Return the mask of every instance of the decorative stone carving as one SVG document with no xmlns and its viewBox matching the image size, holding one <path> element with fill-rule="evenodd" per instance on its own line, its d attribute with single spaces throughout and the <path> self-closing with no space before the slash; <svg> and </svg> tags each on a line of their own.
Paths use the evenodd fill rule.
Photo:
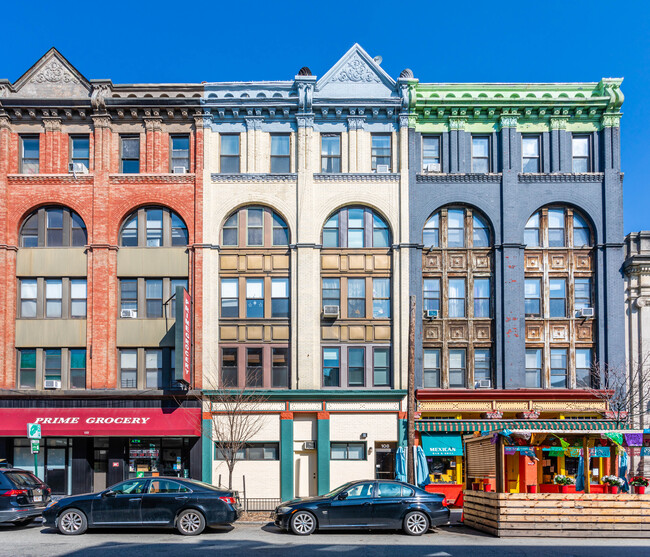
<svg viewBox="0 0 650 557">
<path fill-rule="evenodd" d="M 400 74 L 399 77 L 405 79 L 413 79 L 414 77 L 413 71 L 409 68 L 405 68 Z"/>
<path fill-rule="evenodd" d="M 505 116 L 501 116 L 500 121 L 501 128 L 516 128 L 517 126 L 517 116 L 511 115 L 503 115 Z"/>
<path fill-rule="evenodd" d="M 59 62 L 57 60 L 53 60 L 31 79 L 31 83 L 43 83 L 47 82 L 52 83 L 66 83 L 79 84 L 78 80 Z"/>
<path fill-rule="evenodd" d="M 376 74 L 361 57 L 358 53 L 355 53 L 347 63 L 333 76 L 332 81 L 346 83 L 378 83 L 381 81 Z"/>
<path fill-rule="evenodd" d="M 450 130 L 456 130 L 460 131 L 464 130 L 466 122 L 466 118 L 450 117 L 449 120 L 449 126 Z"/>
<path fill-rule="evenodd" d="M 635 302 L 636 307 L 640 309 L 647 306 L 648 304 L 648 302 L 646 298 L 639 297 Z"/>
<path fill-rule="evenodd" d="M 550 126 L 551 130 L 565 130 L 568 123 L 568 118 L 556 117 L 551 117 L 550 122 Z"/>
<path fill-rule="evenodd" d="M 95 110 L 99 111 L 103 111 L 106 109 L 105 100 L 106 96 L 110 94 L 110 88 L 108 84 L 98 84 L 94 86 L 93 91 L 91 97 L 91 104 Z"/>
</svg>

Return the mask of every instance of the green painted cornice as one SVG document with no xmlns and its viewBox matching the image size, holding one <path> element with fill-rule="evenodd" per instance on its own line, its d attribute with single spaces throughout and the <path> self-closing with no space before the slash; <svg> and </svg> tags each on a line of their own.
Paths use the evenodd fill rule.
<svg viewBox="0 0 650 557">
<path fill-rule="evenodd" d="M 400 400 L 407 395 L 407 390 L 370 390 L 366 389 L 354 390 L 350 389 L 346 390 L 261 390 L 249 390 L 245 391 L 245 395 L 257 395 L 264 399 L 273 400 L 343 400 L 347 399 L 352 400 Z M 214 396 L 222 396 L 230 391 L 224 391 L 204 390 L 203 395 L 207 397 Z M 230 392 L 234 395 L 241 392 L 234 390 Z"/>
</svg>

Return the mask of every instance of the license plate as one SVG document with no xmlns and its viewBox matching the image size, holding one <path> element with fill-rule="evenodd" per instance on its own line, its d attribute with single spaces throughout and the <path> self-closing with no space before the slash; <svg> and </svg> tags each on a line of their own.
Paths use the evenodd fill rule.
<svg viewBox="0 0 650 557">
<path fill-rule="evenodd" d="M 33 502 L 38 503 L 38 502 L 42 502 L 42 495 L 34 495 L 33 498 Z"/>
</svg>

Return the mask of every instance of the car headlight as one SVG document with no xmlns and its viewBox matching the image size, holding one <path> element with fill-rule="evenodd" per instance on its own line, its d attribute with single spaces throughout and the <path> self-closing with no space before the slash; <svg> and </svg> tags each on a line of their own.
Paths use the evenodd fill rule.
<svg viewBox="0 0 650 557">
<path fill-rule="evenodd" d="M 290 507 L 284 506 L 277 508 L 277 512 L 280 514 L 285 514 L 291 512 L 293 509 Z"/>
</svg>

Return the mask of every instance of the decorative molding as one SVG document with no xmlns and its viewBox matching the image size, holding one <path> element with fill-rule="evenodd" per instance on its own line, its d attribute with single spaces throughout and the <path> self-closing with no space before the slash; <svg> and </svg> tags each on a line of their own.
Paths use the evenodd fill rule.
<svg viewBox="0 0 650 557">
<path fill-rule="evenodd" d="M 381 81 L 377 75 L 361 57 L 358 53 L 355 53 L 350 59 L 331 79 L 332 82 L 351 83 L 380 83 Z"/>
<path fill-rule="evenodd" d="M 348 130 L 352 131 L 353 130 L 363 130 L 365 123 L 365 117 L 359 117 L 356 116 L 347 118 L 348 126 Z"/>
<path fill-rule="evenodd" d="M 476 174 L 472 173 L 454 174 L 435 173 L 433 174 L 416 174 L 416 183 L 444 183 L 448 182 L 459 183 L 486 183 L 484 182 L 499 183 L 502 177 L 501 173 L 487 174 Z"/>
<path fill-rule="evenodd" d="M 500 124 L 501 128 L 517 128 L 518 117 L 515 115 L 502 115 L 500 118 Z"/>
<path fill-rule="evenodd" d="M 263 121 L 263 117 L 259 116 L 253 117 L 246 117 L 244 118 L 246 126 L 249 131 L 254 130 L 261 130 Z"/>
<path fill-rule="evenodd" d="M 458 117 L 450 117 L 449 120 L 449 129 L 451 130 L 462 131 L 465 129 L 465 125 L 467 121 L 467 119 L 466 118 Z"/>
<path fill-rule="evenodd" d="M 122 184 L 145 183 L 151 184 L 160 183 L 168 183 L 193 184 L 195 180 L 195 174 L 111 174 L 109 177 L 109 184 Z"/>
<path fill-rule="evenodd" d="M 401 178 L 399 173 L 315 173 L 313 176 L 314 181 L 329 181 L 344 182 L 348 181 L 353 182 L 378 182 L 397 181 Z"/>
<path fill-rule="evenodd" d="M 241 404 L 240 407 L 241 411 L 248 412 L 281 412 L 285 410 L 286 406 L 285 402 L 255 402 L 248 404 Z M 225 403 L 214 402 L 211 404 L 212 412 L 218 413 L 227 411 L 227 407 Z"/>
<path fill-rule="evenodd" d="M 413 117 L 407 114 L 400 114 L 399 117 L 399 127 L 402 128 L 408 127 L 412 119 L 414 124 L 415 117 L 413 115 Z"/>
<path fill-rule="evenodd" d="M 375 411 L 398 412 L 400 409 L 400 404 L 397 400 L 396 402 L 326 402 L 325 406 L 327 411 Z"/>
<path fill-rule="evenodd" d="M 77 174 L 76 177 L 72 174 L 40 174 L 30 175 L 16 174 L 7 176 L 7 180 L 8 184 L 32 184 L 55 185 L 69 185 L 94 184 L 94 174 Z"/>
<path fill-rule="evenodd" d="M 42 70 L 33 77 L 31 81 L 33 83 L 64 83 L 79 84 L 79 81 L 57 60 L 53 60 L 45 65 Z"/>
<path fill-rule="evenodd" d="M 619 127 L 620 123 L 621 113 L 604 113 L 601 119 L 601 123 L 603 127 Z"/>
<path fill-rule="evenodd" d="M 110 128 L 112 121 L 111 116 L 107 114 L 103 115 L 92 114 L 91 116 L 93 123 L 94 128 Z"/>
<path fill-rule="evenodd" d="M 297 124 L 299 128 L 313 128 L 314 124 L 314 114 L 300 114 L 296 116 Z"/>
<path fill-rule="evenodd" d="M 293 182 L 297 181 L 297 174 L 295 173 L 278 174 L 266 173 L 249 173 L 229 174 L 213 173 L 211 176 L 211 182 Z"/>
<path fill-rule="evenodd" d="M 314 411 L 318 412 L 322 411 L 323 406 L 321 402 L 289 402 L 289 411 Z"/>
<path fill-rule="evenodd" d="M 550 130 L 566 130 L 568 122 L 568 117 L 560 117 L 552 116 L 550 119 Z"/>
<path fill-rule="evenodd" d="M 578 182 L 584 183 L 585 182 L 595 183 L 602 182 L 604 178 L 604 173 L 549 173 L 547 174 L 543 173 L 535 174 L 519 173 L 518 175 L 520 183 L 569 182 L 567 183 Z"/>
<path fill-rule="evenodd" d="M 57 117 L 43 117 L 43 124 L 46 132 L 60 132 L 61 128 L 62 120 Z"/>
</svg>

